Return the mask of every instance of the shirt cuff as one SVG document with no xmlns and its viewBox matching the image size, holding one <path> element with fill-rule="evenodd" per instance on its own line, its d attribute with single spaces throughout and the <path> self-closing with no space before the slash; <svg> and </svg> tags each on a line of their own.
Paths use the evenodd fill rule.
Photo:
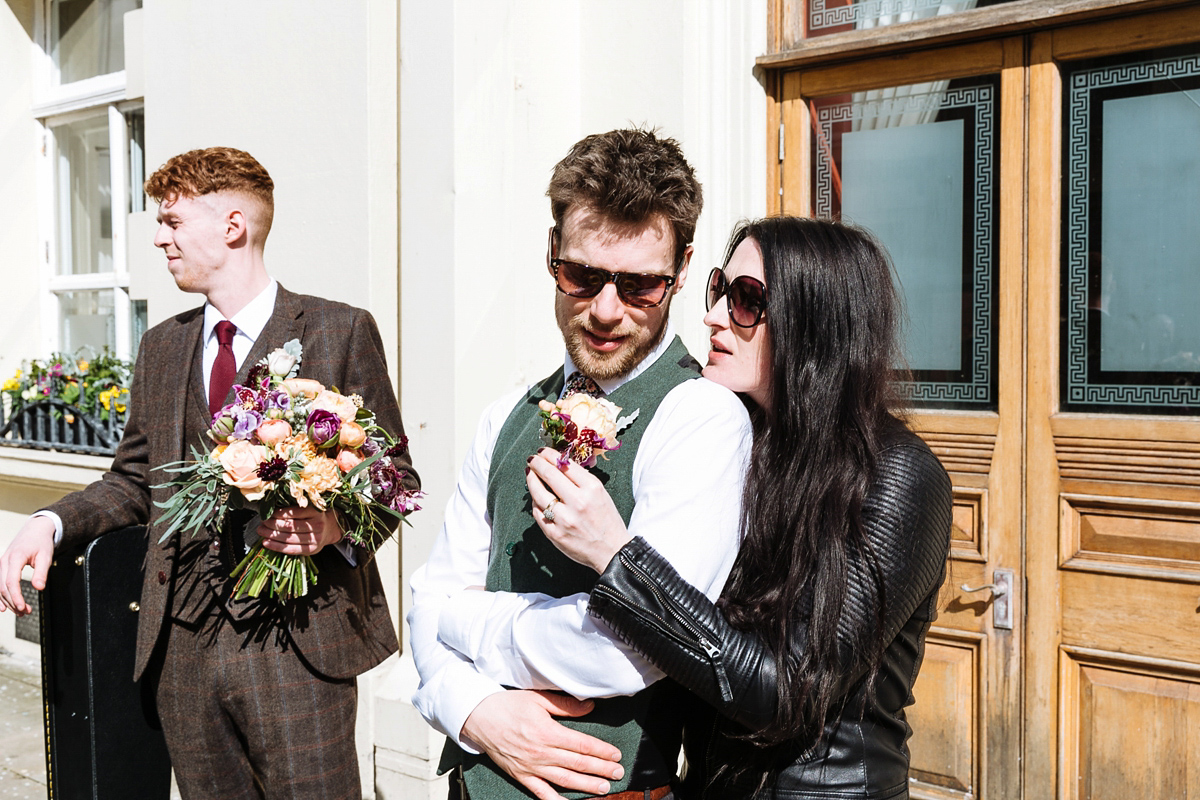
<svg viewBox="0 0 1200 800">
<path fill-rule="evenodd" d="M 486 621 L 497 597 L 497 593 L 478 590 L 463 590 L 450 598 L 444 605 L 439 615 L 438 630 L 438 638 L 445 644 L 473 661 L 478 657 Z"/>
<path fill-rule="evenodd" d="M 63 537 L 63 524 L 60 516 L 53 511 L 45 510 L 40 510 L 31 515 L 31 519 L 39 516 L 48 518 L 52 521 L 55 527 L 55 531 L 53 541 L 54 547 L 57 548 L 61 542 Z"/>
<path fill-rule="evenodd" d="M 454 669 L 463 662 L 457 662 L 449 669 L 453 677 L 448 683 L 436 679 L 433 685 L 424 685 L 418 688 L 412 699 L 414 706 L 433 727 L 440 730 L 457 745 L 470 754 L 479 755 L 482 749 L 463 735 L 462 730 L 468 718 L 480 703 L 488 697 L 505 689 L 476 671 L 467 664 L 464 669 Z"/>
<path fill-rule="evenodd" d="M 357 560 L 353 544 L 343 539 L 333 545 L 342 555 L 351 567 L 357 567 Z"/>
</svg>

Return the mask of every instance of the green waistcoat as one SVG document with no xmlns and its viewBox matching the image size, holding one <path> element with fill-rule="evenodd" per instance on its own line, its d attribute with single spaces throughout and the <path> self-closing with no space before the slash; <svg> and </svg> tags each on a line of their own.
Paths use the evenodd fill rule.
<svg viewBox="0 0 1200 800">
<path fill-rule="evenodd" d="M 544 445 L 541 440 L 538 400 L 556 401 L 565 383 L 561 368 L 535 386 L 517 403 L 498 435 L 489 469 L 487 507 L 493 525 L 486 589 L 494 591 L 539 592 L 558 597 L 590 592 L 597 578 L 596 572 L 565 557 L 547 540 L 531 517 L 531 500 L 525 481 L 526 459 Z M 598 699 L 592 713 L 582 718 L 561 720 L 565 725 L 614 744 L 621 752 L 625 778 L 612 782 L 611 793 L 625 791 L 636 773 L 674 774 L 679 744 L 678 720 L 668 707 L 674 694 L 660 685 L 670 681 L 662 681 L 633 696 Z M 677 336 L 652 366 L 605 397 L 622 408 L 621 416 L 639 412 L 634 422 L 619 434 L 620 448 L 600 459 L 590 471 L 603 482 L 627 525 L 633 510 L 632 468 L 642 435 L 664 397 L 679 384 L 698 376 L 699 367 Z M 462 763 L 470 797 L 481 800 L 530 797 L 486 756 L 469 755 L 448 741 L 439 772 Z M 559 792 L 573 798 L 589 796 L 576 792 Z"/>
</svg>

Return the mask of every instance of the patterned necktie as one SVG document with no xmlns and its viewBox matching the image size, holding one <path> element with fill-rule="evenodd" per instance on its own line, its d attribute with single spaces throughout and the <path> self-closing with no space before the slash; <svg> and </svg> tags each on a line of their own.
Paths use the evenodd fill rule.
<svg viewBox="0 0 1200 800">
<path fill-rule="evenodd" d="M 237 368 L 232 346 L 233 339 L 237 329 L 230 321 L 222 320 L 216 324 L 216 333 L 219 349 L 210 374 L 208 399 L 210 414 L 214 415 L 225 405 L 224 401 L 234 383 Z"/>
<path fill-rule="evenodd" d="M 595 397 L 604 397 L 604 392 L 598 384 L 591 378 L 578 371 L 574 371 L 568 378 L 565 384 L 561 397 L 564 398 L 577 393 L 583 393 Z"/>
</svg>

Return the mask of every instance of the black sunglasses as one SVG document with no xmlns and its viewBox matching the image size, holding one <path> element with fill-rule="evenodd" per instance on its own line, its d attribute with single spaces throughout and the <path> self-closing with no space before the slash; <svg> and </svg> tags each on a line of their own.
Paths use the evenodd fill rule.
<svg viewBox="0 0 1200 800">
<path fill-rule="evenodd" d="M 714 268 L 710 274 L 706 299 L 706 310 L 710 311 L 723 295 L 726 299 L 729 316 L 732 323 L 743 328 L 752 328 L 761 322 L 766 309 L 767 293 L 765 283 L 744 274 L 728 282 L 722 268 Z"/>
<path fill-rule="evenodd" d="M 667 295 L 667 290 L 677 281 L 674 276 L 639 273 L 612 272 L 585 264 L 552 257 L 550 264 L 558 289 L 569 296 L 589 299 L 599 294 L 607 283 L 612 282 L 615 286 L 619 297 L 626 305 L 639 308 L 650 308 L 661 304 Z"/>
</svg>

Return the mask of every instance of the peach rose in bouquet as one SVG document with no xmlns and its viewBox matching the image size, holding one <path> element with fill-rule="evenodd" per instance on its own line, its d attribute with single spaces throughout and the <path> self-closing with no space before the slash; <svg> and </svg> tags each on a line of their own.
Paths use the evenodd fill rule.
<svg viewBox="0 0 1200 800">
<path fill-rule="evenodd" d="M 260 500 L 271 486 L 258 475 L 259 466 L 269 459 L 269 453 L 266 447 L 252 444 L 246 440 L 236 440 L 223 449 L 217 459 L 224 470 L 223 479 L 227 485 L 237 488 L 246 499 L 251 501 Z"/>
</svg>

